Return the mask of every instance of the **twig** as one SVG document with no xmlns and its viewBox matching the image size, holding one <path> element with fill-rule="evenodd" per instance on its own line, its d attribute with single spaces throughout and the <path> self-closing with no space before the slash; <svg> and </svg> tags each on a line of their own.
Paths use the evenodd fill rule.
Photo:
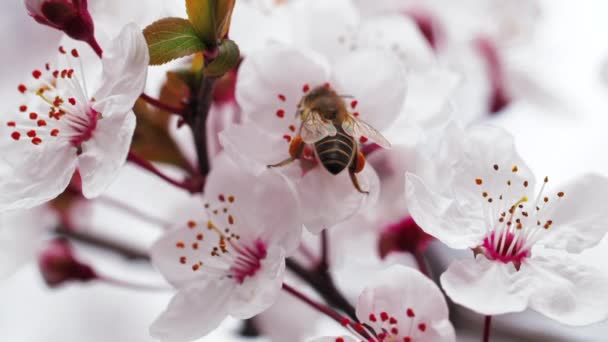
<svg viewBox="0 0 608 342">
<path fill-rule="evenodd" d="M 181 108 L 175 107 L 160 100 L 152 97 L 144 93 L 143 92 L 140 96 L 141 99 L 154 106 L 164 111 L 171 113 L 177 114 L 183 117 L 185 115 L 184 110 L 184 108 Z"/>
<path fill-rule="evenodd" d="M 206 124 L 209 112 L 212 102 L 213 91 L 217 77 L 203 77 L 196 99 L 192 101 L 193 109 L 192 111 L 194 115 L 192 115 L 185 117 L 186 122 L 192 130 L 197 156 L 200 175 L 207 175 L 210 167 L 208 158 L 207 143 Z"/>
<path fill-rule="evenodd" d="M 191 193 L 198 193 L 203 191 L 204 180 L 195 178 L 191 178 L 184 181 L 178 181 L 166 175 L 161 171 L 156 168 L 152 163 L 130 151 L 128 155 L 127 160 L 147 170 L 156 175 L 162 179 L 175 186 L 185 190 Z"/>
<path fill-rule="evenodd" d="M 103 237 L 95 236 L 79 231 L 63 228 L 65 227 L 58 227 L 54 231 L 59 235 L 74 241 L 80 242 L 88 245 L 106 250 L 122 256 L 127 259 L 132 260 L 149 260 L 150 258 L 147 253 L 137 250 L 131 247 Z"/>
</svg>

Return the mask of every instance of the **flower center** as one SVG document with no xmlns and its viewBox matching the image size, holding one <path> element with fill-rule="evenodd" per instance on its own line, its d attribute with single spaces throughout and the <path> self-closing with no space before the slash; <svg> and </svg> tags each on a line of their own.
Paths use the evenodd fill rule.
<svg viewBox="0 0 608 342">
<path fill-rule="evenodd" d="M 35 85 L 29 86 L 21 84 L 17 87 L 20 93 L 28 97 L 34 94 L 36 102 L 36 108 L 29 109 L 25 104 L 18 107 L 19 113 L 12 120 L 7 122 L 6 126 L 10 128 L 10 135 L 13 140 L 18 141 L 25 137 L 34 145 L 39 145 L 48 139 L 64 139 L 74 146 L 80 149 L 81 144 L 91 138 L 97 126 L 97 122 L 103 115 L 93 110 L 87 95 L 82 64 L 80 60 L 78 51 L 74 49 L 69 53 L 61 46 L 59 52 L 65 59 L 66 67 L 53 68 L 50 63 L 46 63 L 42 69 L 36 69 L 32 73 Z M 71 61 L 77 61 L 80 67 L 81 83 L 71 65 Z"/>
<path fill-rule="evenodd" d="M 369 325 L 375 330 L 378 342 L 411 342 L 420 337 L 425 333 L 427 326 L 424 322 L 416 318 L 416 314 L 413 308 L 408 308 L 405 312 L 400 315 L 394 316 L 384 311 L 372 313 L 368 316 Z"/>
</svg>

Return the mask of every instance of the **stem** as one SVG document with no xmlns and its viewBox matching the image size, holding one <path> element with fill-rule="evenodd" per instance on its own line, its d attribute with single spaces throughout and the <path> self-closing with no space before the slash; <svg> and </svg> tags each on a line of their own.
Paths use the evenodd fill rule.
<svg viewBox="0 0 608 342">
<path fill-rule="evenodd" d="M 329 251 L 328 238 L 327 230 L 326 229 L 322 231 L 321 236 L 321 258 L 317 267 L 319 272 L 328 272 L 329 269 L 328 256 Z"/>
<path fill-rule="evenodd" d="M 491 320 L 492 316 L 491 315 L 487 315 L 486 317 L 485 315 L 484 328 L 482 342 L 489 342 L 490 340 Z"/>
<path fill-rule="evenodd" d="M 196 148 L 199 170 L 201 175 L 206 175 L 209 171 L 209 164 L 207 146 L 206 123 L 211 105 L 214 86 L 217 78 L 203 76 L 196 100 L 192 102 L 194 106 L 193 111 L 194 114 L 186 118 L 188 124 L 191 128 L 193 134 L 195 147 Z"/>
<path fill-rule="evenodd" d="M 103 51 L 102 49 L 95 38 L 96 37 L 91 37 L 90 39 L 86 41 L 94 51 L 100 59 L 102 57 Z"/>
<path fill-rule="evenodd" d="M 143 92 L 140 96 L 141 99 L 154 106 L 164 111 L 177 114 L 181 116 L 184 116 L 184 108 L 181 108 L 175 107 L 160 100 L 152 97 L 144 93 Z"/>
<path fill-rule="evenodd" d="M 354 307 L 350 303 L 336 287 L 330 274 L 326 271 L 310 271 L 301 266 L 298 262 L 290 258 L 289 257 L 286 261 L 287 268 L 317 291 L 320 296 L 327 302 L 327 304 L 342 311 L 353 320 L 357 320 Z"/>
<path fill-rule="evenodd" d="M 413 253 L 413 254 L 419 270 L 422 273 L 426 276 L 430 278 L 430 275 L 428 267 L 425 259 L 422 253 L 418 252 Z"/>
<path fill-rule="evenodd" d="M 305 295 L 289 285 L 283 282 L 282 288 L 287 292 L 306 303 L 313 308 L 323 314 L 331 318 L 337 322 L 341 324 L 344 322 L 345 317 L 341 316 L 340 314 L 328 307 L 322 304 L 316 302 L 309 298 Z"/>
<path fill-rule="evenodd" d="M 128 155 L 127 160 L 147 170 L 156 175 L 162 179 L 175 186 L 185 190 L 193 194 L 196 193 L 202 192 L 203 184 L 204 183 L 202 180 L 192 179 L 184 181 L 178 181 L 166 175 L 161 171 L 155 167 L 152 163 L 130 151 Z"/>
<path fill-rule="evenodd" d="M 63 227 L 58 227 L 55 231 L 57 234 L 78 242 L 80 242 L 92 246 L 107 250 L 120 255 L 130 260 L 149 260 L 149 255 L 143 252 L 137 250 L 131 247 L 106 238 L 91 235 L 71 229 L 67 229 Z"/>
<path fill-rule="evenodd" d="M 106 196 L 101 196 L 96 199 L 96 201 L 102 204 L 125 212 L 131 214 L 131 215 L 149 223 L 160 226 L 164 228 L 167 228 L 171 226 L 171 223 L 164 221 L 160 219 L 147 214 L 140 210 L 130 205 L 113 198 Z"/>
</svg>

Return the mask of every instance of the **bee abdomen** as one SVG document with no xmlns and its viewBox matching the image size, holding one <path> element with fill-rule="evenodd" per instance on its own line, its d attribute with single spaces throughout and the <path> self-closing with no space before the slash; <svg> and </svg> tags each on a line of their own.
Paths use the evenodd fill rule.
<svg viewBox="0 0 608 342">
<path fill-rule="evenodd" d="M 316 152 L 319 160 L 326 170 L 335 175 L 338 174 L 350 165 L 355 151 L 354 141 L 351 137 L 344 133 L 340 129 L 336 135 L 322 139 L 315 144 Z"/>
</svg>

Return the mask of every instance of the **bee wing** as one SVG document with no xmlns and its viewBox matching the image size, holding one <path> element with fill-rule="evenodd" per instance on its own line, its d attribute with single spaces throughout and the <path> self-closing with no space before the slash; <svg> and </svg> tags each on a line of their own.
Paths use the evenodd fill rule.
<svg viewBox="0 0 608 342">
<path fill-rule="evenodd" d="M 369 139 L 373 141 L 379 145 L 384 148 L 390 148 L 391 146 L 390 142 L 379 132 L 374 128 L 365 122 L 351 115 L 350 115 L 342 122 L 342 127 L 346 133 L 358 139 L 362 136 Z"/>
<path fill-rule="evenodd" d="M 312 144 L 326 137 L 335 135 L 337 131 L 335 127 L 332 123 L 325 120 L 316 112 L 309 112 L 306 116 L 302 116 L 303 120 L 300 129 L 300 135 L 303 141 L 308 144 Z"/>
</svg>

